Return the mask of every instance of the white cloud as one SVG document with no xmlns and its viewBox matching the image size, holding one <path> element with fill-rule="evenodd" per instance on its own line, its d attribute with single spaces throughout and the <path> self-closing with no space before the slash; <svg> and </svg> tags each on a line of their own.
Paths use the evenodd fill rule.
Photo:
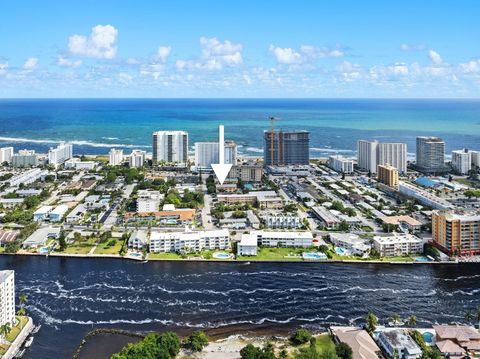
<svg viewBox="0 0 480 359">
<path fill-rule="evenodd" d="M 2 76 L 6 74 L 7 72 L 8 66 L 9 66 L 8 62 L 4 63 L 0 63 L 0 76 Z"/>
<path fill-rule="evenodd" d="M 169 46 L 160 46 L 157 51 L 156 58 L 157 56 L 157 59 L 164 63 L 166 62 L 171 52 L 171 47 Z"/>
<path fill-rule="evenodd" d="M 122 72 L 118 74 L 118 78 L 120 82 L 126 84 L 130 83 L 133 79 L 133 76 L 125 72 Z"/>
<path fill-rule="evenodd" d="M 285 48 L 275 47 L 274 45 L 270 45 L 269 49 L 273 54 L 275 57 L 277 62 L 281 64 L 297 64 L 302 62 L 303 60 L 301 54 L 291 48 Z"/>
<path fill-rule="evenodd" d="M 24 70 L 31 71 L 37 68 L 38 66 L 38 62 L 39 62 L 38 58 L 32 57 L 31 57 L 27 59 L 24 64 L 23 67 Z"/>
<path fill-rule="evenodd" d="M 243 48 L 242 44 L 232 42 L 228 40 L 221 42 L 216 38 L 212 38 L 200 37 L 201 53 L 201 57 L 195 60 L 177 60 L 175 66 L 179 71 L 186 70 L 222 70 L 225 66 L 230 67 L 235 67 L 240 66 L 243 62 L 243 60 L 241 52 Z"/>
<path fill-rule="evenodd" d="M 242 76 L 244 80 L 247 85 L 251 85 L 252 81 L 250 76 L 245 74 Z"/>
<path fill-rule="evenodd" d="M 475 74 L 480 74 L 480 60 L 472 60 L 466 63 L 461 63 L 459 66 L 460 70 L 462 73 L 470 75 Z M 0 68 L 1 70 L 1 66 Z"/>
<path fill-rule="evenodd" d="M 432 62 L 436 64 L 441 64 L 443 60 L 439 53 L 433 50 L 429 50 L 429 57 Z"/>
<path fill-rule="evenodd" d="M 65 57 L 60 55 L 57 59 L 57 65 L 64 67 L 67 67 L 76 68 L 82 65 L 82 61 L 80 60 L 71 60 Z"/>
<path fill-rule="evenodd" d="M 308 57 L 313 59 L 324 58 L 334 58 L 341 57 L 345 56 L 345 52 L 342 48 L 338 46 L 333 48 L 325 47 L 317 47 L 309 45 L 301 45 L 299 50 Z"/>
<path fill-rule="evenodd" d="M 426 46 L 423 44 L 405 44 L 405 43 L 400 45 L 400 49 L 403 51 L 422 51 L 426 49 Z"/>
<path fill-rule="evenodd" d="M 79 35 L 73 35 L 69 37 L 69 42 L 68 47 L 71 54 L 81 56 L 95 58 L 113 59 L 116 55 L 117 50 L 116 43 L 118 32 L 116 28 L 110 25 L 98 25 L 93 27 L 89 36 Z"/>
</svg>

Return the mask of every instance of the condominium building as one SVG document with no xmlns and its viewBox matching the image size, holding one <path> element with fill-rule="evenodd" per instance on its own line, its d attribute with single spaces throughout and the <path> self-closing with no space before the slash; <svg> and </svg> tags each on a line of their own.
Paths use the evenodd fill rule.
<svg viewBox="0 0 480 359">
<path fill-rule="evenodd" d="M 143 167 L 144 164 L 146 159 L 146 152 L 141 150 L 133 150 L 131 154 L 128 157 L 129 167 L 136 168 Z"/>
<path fill-rule="evenodd" d="M 163 232 L 151 231 L 149 249 L 151 253 L 179 252 L 198 252 L 204 250 L 221 250 L 229 247 L 229 232 L 225 229 L 220 230 L 187 232 Z"/>
<path fill-rule="evenodd" d="M 453 205 L 446 200 L 437 196 L 436 195 L 410 183 L 399 181 L 398 189 L 399 193 L 405 196 L 413 198 L 419 201 L 423 205 L 429 206 L 433 209 L 441 209 L 439 210 L 448 209 L 452 209 Z"/>
<path fill-rule="evenodd" d="M 153 163 L 162 162 L 160 161 L 171 163 L 187 163 L 188 159 L 188 133 L 184 131 L 158 131 L 153 133 Z"/>
<path fill-rule="evenodd" d="M 90 171 L 88 170 L 93 170 L 95 167 L 95 162 L 93 161 L 82 161 L 78 158 L 72 158 L 68 160 L 64 163 L 64 164 L 65 169 L 74 169 L 78 171 L 83 170 Z"/>
<path fill-rule="evenodd" d="M 377 165 L 389 165 L 395 167 L 399 173 L 407 173 L 407 145 L 403 143 L 382 143 L 375 141 L 359 140 L 357 144 L 357 159 L 358 167 L 372 173 L 377 173 Z"/>
<path fill-rule="evenodd" d="M 347 174 L 353 173 L 353 161 L 354 160 L 348 159 L 340 155 L 334 155 L 329 157 L 329 167 L 333 169 L 334 171 Z"/>
<path fill-rule="evenodd" d="M 302 227 L 302 223 L 299 217 L 295 215 L 279 213 L 280 214 L 267 214 L 264 218 L 265 224 L 267 228 L 276 229 L 294 229 Z"/>
<path fill-rule="evenodd" d="M 479 168 L 480 166 L 480 151 L 470 151 L 471 155 L 471 162 L 472 168 Z"/>
<path fill-rule="evenodd" d="M 451 255 L 467 255 L 480 254 L 480 212 L 472 211 L 434 211 L 432 214 L 432 238 L 435 244 Z"/>
<path fill-rule="evenodd" d="M 426 173 L 430 173 L 445 172 L 445 142 L 441 138 L 435 137 L 429 137 L 421 136 L 416 138 L 416 166 L 419 171 Z"/>
<path fill-rule="evenodd" d="M 377 166 L 377 176 L 378 182 L 382 183 L 388 186 L 393 188 L 397 188 L 399 179 L 398 171 L 395 167 L 388 165 L 381 165 Z"/>
<path fill-rule="evenodd" d="M 219 163 L 219 142 L 195 142 L 195 167 L 198 169 L 205 169 L 210 170 L 212 164 L 216 164 Z M 224 146 L 224 163 L 229 164 L 236 165 L 237 159 L 237 146 L 234 141 L 225 141 Z"/>
<path fill-rule="evenodd" d="M 269 166 L 308 165 L 309 163 L 309 131 L 273 131 L 269 130 L 264 132 L 264 165 Z"/>
<path fill-rule="evenodd" d="M 243 164 L 241 165 L 233 166 L 230 171 L 227 178 L 232 179 L 238 179 L 244 182 L 261 182 L 264 172 L 264 170 L 262 166 L 255 164 Z"/>
<path fill-rule="evenodd" d="M 0 327 L 8 323 L 12 328 L 15 323 L 15 287 L 14 270 L 1 270 L 0 273 Z"/>
<path fill-rule="evenodd" d="M 26 150 L 20 150 L 16 155 L 15 153 L 12 157 L 12 166 L 17 168 L 26 167 L 34 167 L 38 166 L 38 156 L 35 152 L 34 150 L 28 150 L 24 149 Z"/>
<path fill-rule="evenodd" d="M 248 193 L 242 194 L 218 194 L 217 197 L 218 201 L 228 204 L 234 204 L 238 203 L 247 204 L 258 204 L 260 208 L 265 209 L 279 209 L 283 207 L 283 199 L 277 195 L 276 191 L 253 191 Z"/>
<path fill-rule="evenodd" d="M 3 164 L 4 162 L 11 163 L 13 155 L 13 151 L 14 151 L 13 147 L 2 147 L 4 148 L 0 148 L 0 164 Z"/>
<path fill-rule="evenodd" d="M 56 166 L 63 164 L 73 156 L 73 147 L 71 144 L 61 143 L 55 148 L 51 148 L 48 152 L 48 163 L 53 165 Z"/>
<path fill-rule="evenodd" d="M 469 174 L 467 173 L 471 170 L 472 162 L 472 153 L 467 149 L 463 149 L 461 150 L 456 150 L 452 151 L 452 156 L 451 163 L 453 170 L 461 174 Z"/>
<path fill-rule="evenodd" d="M 34 168 L 21 173 L 10 178 L 8 181 L 12 187 L 16 186 L 20 186 L 21 184 L 26 185 L 34 182 L 40 179 L 44 176 L 48 174 L 48 171 L 40 169 L 41 168 Z"/>
<path fill-rule="evenodd" d="M 384 236 L 374 236 L 373 241 L 373 247 L 381 254 L 379 255 L 387 257 L 390 256 L 401 256 L 411 254 L 415 254 L 422 253 L 424 244 L 423 240 L 411 234 L 402 234 L 396 233 L 391 235 L 383 237 Z"/>
<path fill-rule="evenodd" d="M 243 233 L 240 240 L 237 244 L 237 255 L 240 256 L 256 256 L 258 247 L 257 236 L 254 234 L 247 233 Z"/>
<path fill-rule="evenodd" d="M 313 236 L 311 232 L 291 231 L 286 232 L 284 231 L 252 231 L 251 234 L 257 236 L 257 241 L 259 246 L 273 247 L 300 247 L 307 248 L 313 246 Z"/>
<path fill-rule="evenodd" d="M 138 193 L 136 212 L 157 212 L 159 209 L 160 203 L 163 197 L 159 191 L 144 190 L 140 190 Z"/>
<path fill-rule="evenodd" d="M 123 161 L 123 150 L 119 149 L 112 148 L 109 152 L 109 165 L 112 166 L 116 166 L 120 165 Z"/>
</svg>

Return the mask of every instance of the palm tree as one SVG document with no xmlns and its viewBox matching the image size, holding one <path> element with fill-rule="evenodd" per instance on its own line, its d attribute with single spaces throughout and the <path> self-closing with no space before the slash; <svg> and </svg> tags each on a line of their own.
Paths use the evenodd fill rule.
<svg viewBox="0 0 480 359">
<path fill-rule="evenodd" d="M 392 321 L 394 325 L 396 324 L 400 324 L 401 322 L 401 318 L 399 314 L 393 314 L 391 318 Z"/>
<path fill-rule="evenodd" d="M 5 325 L 0 326 L 0 335 L 6 338 L 7 336 L 10 332 L 11 331 L 11 327 L 10 323 L 3 324 Z"/>
<path fill-rule="evenodd" d="M 21 306 L 27 302 L 28 298 L 29 297 L 25 294 L 23 293 L 19 295 L 19 302 Z"/>
<path fill-rule="evenodd" d="M 416 325 L 417 323 L 417 317 L 415 315 L 411 315 L 410 317 L 409 315 L 408 321 L 408 325 L 412 327 Z"/>
<path fill-rule="evenodd" d="M 477 322 L 478 327 L 480 328 L 480 305 L 478 306 L 477 307 L 477 308 L 475 312 L 475 316 L 474 314 L 475 319 Z"/>
<path fill-rule="evenodd" d="M 466 310 L 464 316 L 465 320 L 470 323 L 473 319 L 474 318 L 473 314 L 471 310 Z"/>
</svg>

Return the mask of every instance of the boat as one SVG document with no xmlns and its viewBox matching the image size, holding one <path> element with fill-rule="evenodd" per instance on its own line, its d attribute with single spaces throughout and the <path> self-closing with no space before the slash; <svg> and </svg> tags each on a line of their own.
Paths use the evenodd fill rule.
<svg viewBox="0 0 480 359">
<path fill-rule="evenodd" d="M 37 332 L 41 329 L 42 325 L 41 324 L 39 325 L 34 327 L 32 331 L 30 332 L 33 334 L 39 333 Z"/>
<path fill-rule="evenodd" d="M 249 262 L 244 262 L 243 265 L 248 265 L 252 264 L 248 261 Z"/>
<path fill-rule="evenodd" d="M 30 337 L 24 342 L 24 346 L 25 348 L 29 348 L 33 342 L 34 338 L 32 335 L 31 337 Z"/>
<path fill-rule="evenodd" d="M 14 358 L 22 358 L 25 353 L 26 350 L 24 349 L 19 351 L 15 354 Z"/>
</svg>

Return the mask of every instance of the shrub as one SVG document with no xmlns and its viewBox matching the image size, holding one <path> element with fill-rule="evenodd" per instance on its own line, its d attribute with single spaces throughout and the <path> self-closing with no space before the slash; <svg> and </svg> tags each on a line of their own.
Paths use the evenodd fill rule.
<svg viewBox="0 0 480 359">
<path fill-rule="evenodd" d="M 207 335 L 202 331 L 195 331 L 188 337 L 187 342 L 187 346 L 193 351 L 198 352 L 202 351 L 203 348 L 208 345 L 209 341 Z"/>
<path fill-rule="evenodd" d="M 295 345 L 300 345 L 309 342 L 312 337 L 311 333 L 307 330 L 303 328 L 299 328 L 290 338 L 291 342 Z"/>
</svg>

